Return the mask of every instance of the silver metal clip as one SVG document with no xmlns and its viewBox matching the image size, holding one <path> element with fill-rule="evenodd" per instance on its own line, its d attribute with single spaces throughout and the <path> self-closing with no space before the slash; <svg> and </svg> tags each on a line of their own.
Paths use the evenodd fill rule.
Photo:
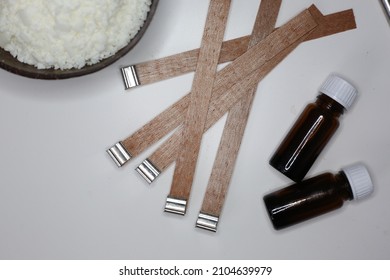
<svg viewBox="0 0 390 280">
<path fill-rule="evenodd" d="M 136 171 L 150 184 L 159 176 L 161 172 L 154 166 L 150 160 L 146 159 L 136 168 Z"/>
<path fill-rule="evenodd" d="M 179 199 L 173 198 L 168 196 L 166 202 L 165 208 L 164 211 L 167 212 L 181 215 L 185 215 L 187 202 L 186 200 Z"/>
<path fill-rule="evenodd" d="M 121 68 L 122 76 L 124 81 L 125 87 L 126 90 L 140 85 L 138 77 L 135 66 L 133 65 L 131 66 Z"/>
<path fill-rule="evenodd" d="M 217 231 L 217 227 L 219 219 L 219 217 L 218 217 L 200 212 L 198 216 L 198 218 L 196 222 L 196 227 L 204 229 L 215 232 Z"/>
<path fill-rule="evenodd" d="M 119 167 L 121 167 L 130 160 L 132 156 L 128 153 L 120 142 L 117 143 L 109 149 L 108 148 L 107 152 L 111 157 L 117 165 Z"/>
</svg>

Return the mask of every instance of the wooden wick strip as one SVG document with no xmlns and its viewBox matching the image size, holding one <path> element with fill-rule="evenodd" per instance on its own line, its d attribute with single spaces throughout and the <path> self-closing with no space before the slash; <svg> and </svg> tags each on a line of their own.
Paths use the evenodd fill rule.
<svg viewBox="0 0 390 280">
<path fill-rule="evenodd" d="M 239 100 L 229 111 L 215 161 L 198 218 L 196 222 L 197 227 L 216 232 L 222 209 L 228 189 L 244 131 L 245 129 L 253 99 L 257 90 L 257 84 L 254 87 L 248 90 L 248 94 Z M 258 43 L 271 33 L 274 29 L 279 12 L 282 0 L 262 0 L 259 7 L 259 10 L 248 47 L 249 48 Z"/>
<path fill-rule="evenodd" d="M 197 66 L 191 91 L 190 101 L 184 122 L 179 155 L 176 161 L 176 166 L 170 191 L 165 208 L 166 212 L 185 215 L 186 207 L 178 211 L 177 205 L 172 201 L 182 201 L 178 204 L 187 204 L 189 198 L 202 138 L 210 100 L 217 71 L 218 62 L 228 16 L 230 8 L 231 0 L 211 0 L 201 45 Z"/>
<path fill-rule="evenodd" d="M 229 90 L 218 96 L 214 91 L 215 98 L 210 105 L 205 131 L 213 125 L 241 98 L 263 78 L 293 50 L 296 46 L 292 45 L 289 49 L 284 50 L 261 67 L 257 72 L 253 73 L 234 85 Z M 320 12 L 314 5 L 309 8 L 310 12 L 319 24 L 319 26 L 305 38 L 305 41 L 311 40 L 346 31 L 356 28 L 355 20 L 352 10 L 348 10 L 324 16 Z M 151 164 L 158 172 L 157 176 L 153 176 L 148 179 L 149 183 L 153 182 L 160 173 L 162 172 L 176 160 L 178 153 L 177 147 L 180 142 L 182 130 L 180 126 L 172 136 L 167 139 L 159 148 L 140 165 L 147 164 Z M 182 116 L 176 116 L 178 119 Z"/>
<path fill-rule="evenodd" d="M 195 71 L 199 55 L 199 49 L 196 49 L 188 51 L 151 61 L 149 61 L 121 68 L 122 73 L 130 72 L 135 75 L 138 80 L 138 85 L 142 85 L 153 83 L 178 76 L 187 73 Z M 223 63 L 232 61 L 245 52 L 249 42 L 250 36 L 246 36 L 227 41 L 222 44 L 219 60 L 219 63 Z M 133 86 L 125 81 L 125 89 L 128 89 L 137 86 L 135 83 Z M 126 79 L 126 74 L 124 74 L 124 79 Z"/>
<path fill-rule="evenodd" d="M 187 110 L 190 98 L 190 94 L 188 94 L 182 98 L 161 113 L 124 140 L 120 141 L 107 150 L 108 153 L 117 165 L 119 167 L 121 167 L 131 160 L 132 158 L 136 157 L 149 147 L 154 144 L 183 123 L 183 119 Z"/>
</svg>

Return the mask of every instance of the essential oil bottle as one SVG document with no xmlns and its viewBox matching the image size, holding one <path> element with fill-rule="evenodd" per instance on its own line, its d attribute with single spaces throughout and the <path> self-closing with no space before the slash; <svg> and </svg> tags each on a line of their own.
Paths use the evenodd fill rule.
<svg viewBox="0 0 390 280">
<path fill-rule="evenodd" d="M 269 164 L 291 179 L 296 182 L 301 181 L 305 176 L 323 149 L 334 134 L 339 126 L 339 118 L 344 112 L 344 110 L 348 110 L 353 103 L 357 95 L 357 89 L 342 78 L 332 73 L 322 85 L 320 89 L 320 93 L 314 103 L 308 104 L 271 158 Z"/>
<path fill-rule="evenodd" d="M 281 229 L 321 215 L 342 207 L 345 201 L 353 200 L 354 199 L 358 200 L 368 196 L 373 192 L 373 184 L 367 168 L 361 163 L 346 167 L 336 174 L 326 173 L 317 176 L 300 182 L 264 196 L 264 202 L 270 218 L 275 229 Z"/>
</svg>

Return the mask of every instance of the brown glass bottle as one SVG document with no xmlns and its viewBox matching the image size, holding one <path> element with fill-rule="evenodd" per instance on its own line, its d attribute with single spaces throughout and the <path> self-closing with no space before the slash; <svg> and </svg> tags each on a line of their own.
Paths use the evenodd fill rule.
<svg viewBox="0 0 390 280">
<path fill-rule="evenodd" d="M 348 167 L 336 174 L 326 173 L 317 176 L 303 181 L 264 196 L 264 201 L 269 216 L 275 229 L 281 229 L 324 214 L 342 207 L 345 201 L 356 199 L 360 199 L 371 194 L 373 190 L 372 182 L 369 174 L 365 166 L 361 164 L 357 164 Z"/>
<path fill-rule="evenodd" d="M 356 89 L 344 80 L 337 76 L 331 74 L 320 89 L 321 92 L 314 103 L 310 103 L 306 107 L 280 145 L 273 155 L 270 160 L 270 165 L 272 166 L 291 179 L 296 182 L 301 181 L 305 176 L 321 152 L 334 134 L 339 126 L 339 118 L 344 112 L 344 110 L 349 108 L 353 102 L 357 93 Z"/>
</svg>

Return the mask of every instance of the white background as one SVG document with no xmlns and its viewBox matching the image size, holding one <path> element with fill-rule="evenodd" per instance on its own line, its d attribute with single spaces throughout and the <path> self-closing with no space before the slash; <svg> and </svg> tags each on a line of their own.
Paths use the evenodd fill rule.
<svg viewBox="0 0 390 280">
<path fill-rule="evenodd" d="M 140 43 L 127 56 L 100 72 L 83 77 L 57 81 L 33 80 L 0 69 L 0 259 L 390 259 L 390 163 L 388 157 L 390 148 L 389 115 L 389 71 L 390 27 L 379 1 L 353 0 L 283 1 L 277 25 L 282 24 L 313 3 L 325 14 L 353 8 L 358 28 L 354 30 L 302 44 L 263 80 L 259 86 L 217 233 L 208 232 L 194 227 L 222 131 L 224 118 L 204 136 L 189 208 L 185 217 L 163 213 L 163 206 L 172 181 L 173 165 L 150 186 L 134 171 L 135 167 L 153 151 L 153 147 L 121 169 L 117 168 L 104 150 L 125 138 L 190 90 L 193 73 L 125 92 L 119 67 L 158 58 L 199 47 L 209 1 L 161 0 L 153 21 Z M 360 96 L 352 109 L 343 115 L 341 127 L 311 170 L 308 177 L 327 171 L 337 172 L 341 168 L 354 162 L 364 162 L 371 170 L 376 192 L 365 201 L 348 203 L 340 210 L 282 231 L 275 231 L 267 217 L 262 200 L 264 194 L 292 183 L 268 165 L 269 158 L 304 106 L 315 98 L 319 87 L 330 72 L 340 73 L 357 86 Z M 225 38 L 230 39 L 250 34 L 260 0 L 233 1 Z"/>
</svg>

